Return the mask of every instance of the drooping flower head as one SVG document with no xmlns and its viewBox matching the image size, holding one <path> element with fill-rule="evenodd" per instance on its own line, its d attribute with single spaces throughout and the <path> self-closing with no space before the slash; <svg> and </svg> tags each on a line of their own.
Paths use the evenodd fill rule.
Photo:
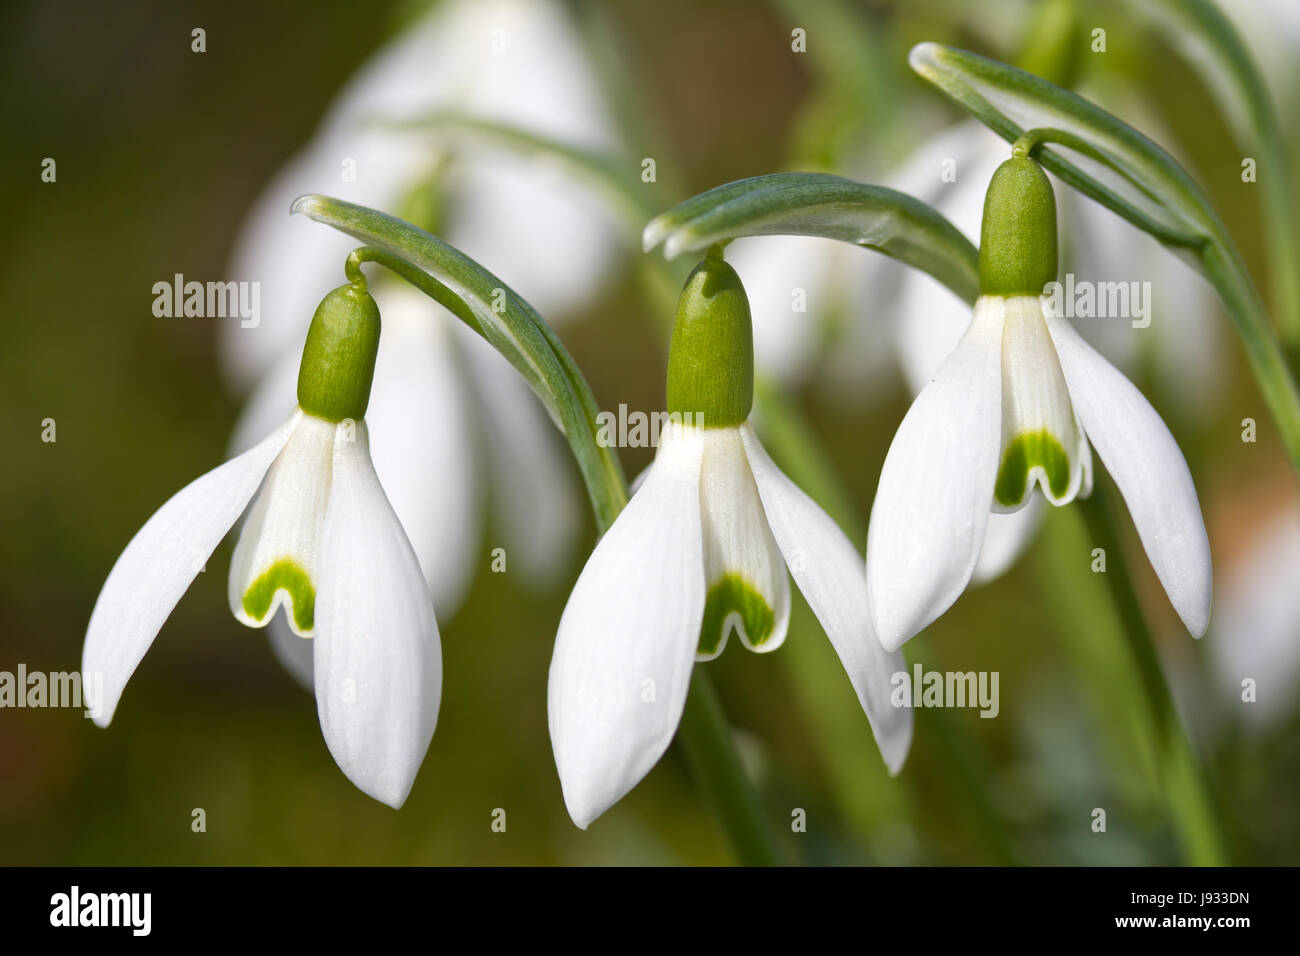
<svg viewBox="0 0 1300 956">
<path fill-rule="evenodd" d="M 689 277 L 679 303 L 670 352 L 667 397 L 669 416 L 655 459 L 638 490 L 594 550 L 574 588 L 560 622 L 549 678 L 549 727 L 566 804 L 575 823 L 584 828 L 630 790 L 654 766 L 673 738 L 683 711 L 694 663 L 718 656 L 733 633 L 750 651 L 771 652 L 785 640 L 790 610 L 788 568 L 842 660 L 891 771 L 899 770 L 911 740 L 911 713 L 889 706 L 890 677 L 902 668 L 902 656 L 885 652 L 873 632 L 861 557 L 833 521 L 770 461 L 748 421 L 753 395 L 752 335 L 748 302 L 737 274 L 713 253 Z"/>
<path fill-rule="evenodd" d="M 112 568 L 92 612 L 83 652 L 84 676 L 102 675 L 102 699 L 92 702 L 92 716 L 102 728 L 111 722 L 124 687 L 168 616 L 222 539 L 253 500 L 230 565 L 229 596 L 233 616 L 249 626 L 264 627 L 281 607 L 295 634 L 312 640 L 315 691 L 322 732 L 335 761 L 362 791 L 397 808 L 405 801 L 436 725 L 441 689 L 440 642 L 429 593 L 413 550 L 374 473 L 365 420 L 380 334 L 380 316 L 373 299 L 361 288 L 345 286 L 328 294 L 314 314 L 303 354 L 298 383 L 298 404 L 286 421 L 254 447 L 184 487 L 144 524 Z"/>
<path fill-rule="evenodd" d="M 262 313 L 276 319 L 251 326 L 225 322 L 218 331 L 218 354 L 225 377 L 241 392 L 253 388 L 232 438 L 231 455 L 248 450 L 278 422 L 293 399 L 298 356 L 312 308 L 334 284 L 336 264 L 355 245 L 348 237 L 284 212 L 303 193 L 322 193 L 395 214 L 441 236 L 494 269 L 554 323 L 598 301 L 603 284 L 615 281 L 621 262 L 615 214 L 595 189 L 557 164 L 541 163 L 473 136 L 431 132 L 427 124 L 435 115 L 503 125 L 583 150 L 617 152 L 619 139 L 596 66 L 571 11 L 559 0 L 440 0 L 418 15 L 365 61 L 332 101 L 310 138 L 263 187 L 235 237 L 229 272 L 259 283 Z M 384 310 L 385 330 L 367 424 L 375 445 L 374 465 L 418 555 L 440 617 L 461 607 L 480 562 L 465 559 L 482 549 L 489 524 L 499 533 L 520 581 L 529 587 L 550 588 L 568 569 L 580 526 L 580 501 L 573 492 L 564 447 L 535 396 L 494 350 L 428 298 L 401 284 L 381 280 L 370 289 Z M 278 615 L 267 630 L 274 650 L 296 676 L 310 678 L 311 662 Z"/>
<path fill-rule="evenodd" d="M 1058 507 L 1090 492 L 1092 479 L 1091 442 L 1124 496 L 1147 554 L 1175 608 L 1191 633 L 1201 637 L 1208 626 L 1211 573 L 1208 540 L 1190 473 L 1172 435 L 1142 394 L 1051 308 L 1046 286 L 1057 279 L 1056 209 L 1051 183 L 1033 159 L 1016 154 L 995 172 L 986 196 L 980 246 L 980 297 L 962 341 L 919 394 L 897 431 L 883 466 L 868 534 L 867 569 L 876 627 L 886 647 L 896 648 L 948 609 L 970 582 L 991 513 L 1017 513 L 1037 496 Z"/>
</svg>

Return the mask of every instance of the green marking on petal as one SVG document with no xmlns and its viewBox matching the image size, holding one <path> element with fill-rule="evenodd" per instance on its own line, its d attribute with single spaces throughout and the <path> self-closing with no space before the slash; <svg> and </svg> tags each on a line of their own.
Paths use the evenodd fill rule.
<svg viewBox="0 0 1300 956">
<path fill-rule="evenodd" d="M 715 656 L 722 643 L 727 619 L 733 613 L 740 614 L 746 637 L 751 646 L 759 647 L 773 635 L 776 614 L 755 588 L 736 573 L 727 573 L 710 588 L 707 596 L 698 648 L 700 655 Z"/>
<path fill-rule="evenodd" d="M 1069 458 L 1059 440 L 1045 429 L 1018 434 L 1006 449 L 995 485 L 995 498 L 1000 504 L 1010 507 L 1022 502 L 1027 490 L 1029 471 L 1035 467 L 1041 467 L 1047 477 L 1048 485 L 1054 497 L 1060 498 L 1067 492 L 1070 482 L 1070 465 Z"/>
<path fill-rule="evenodd" d="M 276 593 L 281 590 L 287 592 L 291 599 L 294 622 L 298 631 L 309 632 L 313 629 L 315 595 L 313 585 L 306 571 L 297 563 L 289 559 L 282 559 L 277 561 L 250 585 L 242 599 L 243 610 L 254 620 L 263 621 L 269 612 Z"/>
</svg>

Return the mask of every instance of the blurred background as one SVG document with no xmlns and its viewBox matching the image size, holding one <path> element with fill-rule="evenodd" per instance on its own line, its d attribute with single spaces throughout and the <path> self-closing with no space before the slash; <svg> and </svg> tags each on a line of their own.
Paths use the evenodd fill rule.
<svg viewBox="0 0 1300 956">
<path fill-rule="evenodd" d="M 1 43 L 5 231 L 0 266 L 8 301 L 0 360 L 4 465 L 0 472 L 0 671 L 76 671 L 89 613 L 108 570 L 133 533 L 174 491 L 223 460 L 257 377 L 234 318 L 157 318 L 155 281 L 262 279 L 261 341 L 295 342 L 311 314 L 281 312 L 296 266 L 260 277 L 242 262 L 269 243 L 306 249 L 326 227 L 298 220 L 281 241 L 253 210 L 288 186 L 349 197 L 329 137 L 360 113 L 470 112 L 608 156 L 612 182 L 565 181 L 592 218 L 548 234 L 548 215 L 524 209 L 533 194 L 554 198 L 554 157 L 448 133 L 402 144 L 418 173 L 360 199 L 426 223 L 479 259 L 553 320 L 605 408 L 660 409 L 675 272 L 638 251 L 643 219 L 716 184 L 784 169 L 822 169 L 873 182 L 905 184 L 944 209 L 939 161 L 950 156 L 978 199 L 1003 149 L 907 69 L 907 50 L 929 39 L 1015 62 L 1083 93 L 1146 132 L 1185 164 L 1225 219 L 1267 300 L 1271 289 L 1260 186 L 1241 182 L 1242 144 L 1203 74 L 1138 0 L 1089 3 L 682 0 L 597 4 L 520 0 L 438 5 L 287 0 L 278 4 L 11 2 Z M 408 803 L 397 813 L 357 792 L 327 754 L 312 699 L 277 661 L 264 633 L 242 628 L 226 609 L 227 539 L 164 626 L 105 731 L 73 709 L 0 709 L 0 862 L 12 864 L 719 864 L 732 859 L 676 747 L 622 803 L 583 833 L 566 816 L 546 729 L 546 673 L 559 612 L 596 534 L 575 472 L 555 441 L 559 497 L 536 506 L 527 489 L 472 474 L 448 575 L 461 577 L 439 604 L 445 683 L 439 727 Z M 928 670 L 999 672 L 1001 700 L 996 720 L 972 710 L 917 711 L 913 751 L 901 776 L 889 780 L 850 686 L 818 625 L 798 596 L 786 646 L 764 657 L 733 647 L 709 665 L 771 819 L 792 859 L 812 863 L 1176 863 L 1184 859 L 1132 702 L 1108 675 L 1124 652 L 1108 588 L 1090 569 L 1092 538 L 1077 506 L 1053 511 L 1004 572 L 968 592 L 909 651 Z M 1062 200 L 1066 262 L 1154 282 L 1152 329 L 1106 328 L 1099 345 L 1138 383 L 1175 433 L 1196 478 L 1215 557 L 1216 601 L 1209 636 L 1193 642 L 1171 610 L 1124 515 L 1124 557 L 1203 768 L 1233 863 L 1294 863 L 1299 849 L 1300 521 L 1296 483 L 1228 321 L 1207 287 L 1117 218 Z M 888 442 L 910 402 L 908 336 L 952 301 L 871 252 L 814 240 L 764 251 L 760 238 L 733 247 L 754 300 L 761 375 L 791 415 L 759 426 L 792 431 L 807 453 L 781 463 L 799 481 L 814 456 L 836 483 L 812 489 L 859 544 Z M 1291 2 L 1224 1 L 1264 74 L 1294 150 L 1300 13 Z M 524 539 L 543 513 L 569 515 L 529 572 L 491 573 L 492 549 Z M 486 417 L 478 444 L 453 442 L 435 413 L 405 422 L 452 458 L 510 438 Z M 342 279 L 345 239 L 318 266 L 328 277 L 301 292 L 309 304 Z M 396 90 L 367 66 L 406 49 Z M 650 463 L 651 448 L 623 450 L 629 476 Z M 790 289 L 807 289 L 808 313 L 789 316 Z M 1241 678 L 1258 679 L 1259 701 L 1242 703 Z M 423 68 L 432 79 L 415 98 L 408 75 Z M 788 833 L 795 808 L 807 811 L 807 833 Z M 1107 809 L 1106 833 L 1092 831 L 1094 808 Z M 55 182 L 41 180 L 46 157 L 57 161 Z M 295 182 L 267 185 L 296 162 Z"/>
</svg>

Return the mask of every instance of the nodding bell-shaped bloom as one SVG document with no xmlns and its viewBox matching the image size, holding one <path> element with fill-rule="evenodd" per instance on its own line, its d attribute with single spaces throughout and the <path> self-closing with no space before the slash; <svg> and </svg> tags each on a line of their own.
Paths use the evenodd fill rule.
<svg viewBox="0 0 1300 956">
<path fill-rule="evenodd" d="M 1057 274 L 1056 213 L 1051 183 L 1035 162 L 1017 155 L 997 169 L 986 196 L 980 251 L 981 294 L 964 337 L 910 407 L 887 453 L 872 511 L 867 548 L 868 580 L 876 629 L 886 648 L 895 649 L 942 614 L 966 588 L 980 553 L 990 514 L 1016 513 L 1039 495 L 1052 505 L 1063 505 L 1091 490 L 1091 443 L 1121 490 L 1147 554 L 1176 611 L 1194 636 L 1205 634 L 1212 590 L 1208 540 L 1191 474 L 1171 433 L 1141 393 L 1053 310 L 1045 289 Z"/>
<path fill-rule="evenodd" d="M 614 209 L 591 184 L 556 164 L 517 154 L 480 136 L 431 131 L 423 123 L 435 115 L 456 115 L 508 126 L 589 151 L 620 152 L 618 129 L 578 23 L 563 0 L 441 0 L 431 3 L 362 64 L 329 105 L 310 140 L 267 182 L 238 230 L 229 267 L 230 274 L 259 282 L 262 321 L 221 323 L 217 342 L 225 376 L 241 394 L 252 389 L 232 441 L 232 453 L 243 453 L 278 423 L 293 397 L 301 347 L 313 307 L 336 282 L 337 266 L 356 244 L 351 238 L 284 212 L 303 193 L 320 193 L 394 213 L 432 231 L 495 271 L 553 323 L 577 314 L 599 300 L 625 266 Z M 509 554 L 512 575 L 531 588 L 552 588 L 567 572 L 581 525 L 581 503 L 574 491 L 566 447 L 540 403 L 505 359 L 436 303 L 399 283 L 380 281 L 370 288 L 383 310 L 385 328 L 367 421 L 375 447 L 375 468 L 421 562 L 439 616 L 445 619 L 461 607 L 480 562 L 466 559 L 483 547 L 490 526 Z M 311 660 L 278 615 L 267 630 L 273 649 L 295 677 L 311 682 Z"/>
<path fill-rule="evenodd" d="M 234 552 L 229 579 L 230 606 L 236 618 L 251 627 L 264 627 L 282 606 L 293 632 L 312 641 L 317 712 L 328 748 L 345 774 L 368 795 L 397 808 L 404 802 L 433 735 L 441 693 L 440 641 L 429 592 L 414 552 L 376 476 L 364 421 L 378 349 L 380 318 L 374 301 L 365 291 L 347 285 L 329 294 L 316 311 L 302 357 L 296 409 L 267 438 L 179 491 L 136 534 L 111 570 L 91 615 L 82 657 L 88 687 L 94 674 L 102 677 L 102 699 L 92 702 L 92 716 L 100 727 L 109 725 L 125 685 L 179 599 L 247 507 L 253 503 Z"/>
<path fill-rule="evenodd" d="M 865 711 L 890 772 L 900 769 L 911 741 L 911 712 L 889 705 L 890 677 L 903 668 L 901 655 L 885 652 L 873 634 L 862 561 L 853 545 L 823 511 L 771 462 L 747 420 L 752 403 L 753 357 L 749 306 L 738 276 L 720 257 L 709 257 L 692 272 L 679 303 L 669 360 L 668 423 L 661 433 L 656 458 L 634 496 L 594 550 L 574 587 L 560 623 L 549 675 L 549 728 L 566 804 L 573 821 L 583 829 L 630 790 L 662 757 L 681 719 L 694 663 L 718 656 L 732 633 L 751 651 L 772 652 L 785 640 L 790 610 L 789 570 L 839 655 Z"/>
</svg>

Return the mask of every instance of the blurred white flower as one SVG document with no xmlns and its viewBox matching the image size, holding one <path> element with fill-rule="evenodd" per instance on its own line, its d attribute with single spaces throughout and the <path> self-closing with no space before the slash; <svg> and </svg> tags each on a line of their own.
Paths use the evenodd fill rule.
<svg viewBox="0 0 1300 956">
<path fill-rule="evenodd" d="M 246 447 L 293 389 L 295 362 L 315 302 L 341 279 L 343 261 L 358 241 L 288 212 L 292 199 L 316 191 L 400 215 L 413 194 L 435 180 L 442 203 L 438 234 L 492 270 L 553 322 L 584 307 L 617 270 L 619 252 L 613 217 L 596 194 L 547 163 L 435 138 L 426 131 L 395 128 L 393 124 L 448 110 L 506 124 L 585 148 L 609 149 L 615 138 L 597 78 L 567 12 L 554 0 L 456 0 L 438 5 L 377 53 L 344 88 L 309 143 L 287 163 L 258 198 L 236 239 L 231 272 L 261 283 L 261 322 L 257 327 L 224 326 L 220 343 L 224 371 L 237 388 L 257 384 L 232 441 L 236 451 Z M 440 613 L 452 613 L 464 596 L 483 529 L 485 488 L 511 491 L 495 495 L 509 566 L 533 577 L 562 569 L 579 520 L 560 443 L 541 407 L 509 366 L 431 300 L 378 277 L 373 290 L 386 319 L 369 427 L 379 437 L 375 466 L 415 547 Z M 300 646 L 273 624 L 278 653 L 293 655 Z M 301 676 L 302 660 L 285 660 Z"/>
<path fill-rule="evenodd" d="M 1239 31 L 1255 59 L 1280 119 L 1292 116 L 1300 100 L 1300 59 L 1295 55 L 1300 46 L 1300 3 L 1290 0 L 1219 0 L 1218 6 Z"/>
<path fill-rule="evenodd" d="M 1251 538 L 1245 552 L 1231 559 L 1216 598 L 1215 638 L 1208 649 L 1216 689 L 1234 722 L 1256 730 L 1272 728 L 1296 712 L 1296 688 L 1300 681 L 1300 587 L 1300 505 L 1288 500 Z M 1249 678 L 1254 682 L 1255 702 L 1243 702 L 1243 681 Z"/>
</svg>

